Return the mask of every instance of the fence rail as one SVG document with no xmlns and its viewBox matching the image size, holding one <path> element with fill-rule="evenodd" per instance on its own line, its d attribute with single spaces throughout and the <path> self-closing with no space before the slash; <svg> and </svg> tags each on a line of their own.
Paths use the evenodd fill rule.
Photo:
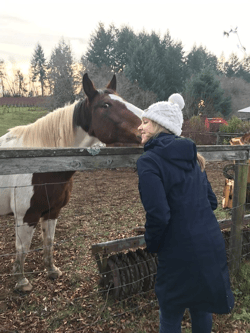
<svg viewBox="0 0 250 333">
<path fill-rule="evenodd" d="M 109 168 L 135 167 L 137 159 L 143 152 L 143 148 L 139 147 L 132 147 L 106 148 L 66 148 L 22 149 L 4 148 L 0 149 L 0 175 L 34 173 L 39 173 L 65 171 L 76 171 Z M 246 160 L 250 159 L 250 145 L 238 146 L 210 145 L 212 146 L 197 146 L 198 152 L 208 161 L 233 161 Z"/>
<path fill-rule="evenodd" d="M 233 133 L 219 132 L 221 131 L 216 132 L 212 132 L 201 130 L 203 131 L 183 131 L 182 134 L 184 137 L 188 137 L 192 139 L 198 145 L 224 145 L 228 143 L 230 139 L 238 137 L 242 137 L 245 133 Z"/>
</svg>

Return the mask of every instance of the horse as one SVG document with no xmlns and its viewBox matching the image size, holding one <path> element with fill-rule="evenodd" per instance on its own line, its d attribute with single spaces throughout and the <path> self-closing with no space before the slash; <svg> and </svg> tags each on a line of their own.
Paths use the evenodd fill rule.
<svg viewBox="0 0 250 333">
<path fill-rule="evenodd" d="M 134 143 L 139 144 L 141 139 L 138 127 L 141 123 L 140 118 L 143 112 L 142 110 L 124 100 L 116 91 L 116 76 L 114 75 L 104 90 L 97 90 L 86 72 L 82 80 L 82 84 L 86 97 L 73 103 L 49 113 L 30 124 L 9 129 L 7 133 L 0 138 L 0 148 L 43 147 L 91 147 L 98 145 L 119 143 L 128 144 Z M 56 224 L 61 208 L 68 203 L 72 189 L 74 171 L 67 171 L 63 172 L 56 172 L 8 175 L 0 175 L 0 215 L 14 215 L 15 220 L 16 248 L 16 256 L 13 269 L 16 280 L 15 290 L 25 292 L 32 290 L 32 285 L 25 276 L 24 269 L 25 257 L 29 251 L 34 231 L 39 221 L 41 222 L 43 243 L 43 261 L 49 277 L 55 279 L 62 275 L 60 269 L 54 265 L 53 256 L 53 246 Z"/>
</svg>

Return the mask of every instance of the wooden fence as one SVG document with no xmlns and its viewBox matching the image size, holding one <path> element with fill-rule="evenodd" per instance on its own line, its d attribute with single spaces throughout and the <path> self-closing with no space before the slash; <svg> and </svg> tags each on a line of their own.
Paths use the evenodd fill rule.
<svg viewBox="0 0 250 333">
<path fill-rule="evenodd" d="M 190 138 L 199 145 L 223 145 L 227 144 L 230 140 L 230 139 L 238 137 L 242 137 L 245 133 L 226 133 L 218 131 L 218 132 L 197 131 L 183 131 L 182 134 L 184 137 L 188 137 Z"/>
<path fill-rule="evenodd" d="M 0 175 L 34 173 L 41 173 L 63 171 L 75 171 L 96 169 L 134 167 L 136 166 L 136 161 L 143 152 L 143 148 L 139 148 L 135 147 L 131 148 L 122 147 L 120 148 L 56 148 L 34 149 L 18 149 L 6 148 L 0 149 Z M 235 180 L 232 215 L 229 258 L 231 271 L 236 271 L 240 268 L 242 245 L 242 230 L 244 217 L 248 167 L 248 161 L 250 158 L 250 145 L 240 146 L 197 146 L 198 151 L 208 161 L 235 161 Z"/>
</svg>

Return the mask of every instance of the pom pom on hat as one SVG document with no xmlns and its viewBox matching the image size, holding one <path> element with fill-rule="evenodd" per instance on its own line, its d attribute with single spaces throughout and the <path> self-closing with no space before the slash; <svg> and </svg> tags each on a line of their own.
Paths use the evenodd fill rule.
<svg viewBox="0 0 250 333">
<path fill-rule="evenodd" d="M 185 104 L 183 97 L 180 94 L 176 93 L 169 96 L 168 102 L 164 101 L 155 103 L 148 108 L 143 115 L 143 117 L 154 121 L 176 135 L 180 137 L 182 130 L 183 118 L 182 109 L 184 108 Z"/>
<path fill-rule="evenodd" d="M 174 94 L 173 94 L 169 97 L 168 101 L 174 104 L 178 104 L 181 110 L 184 108 L 185 104 L 183 97 L 180 94 L 176 93 Z"/>
</svg>

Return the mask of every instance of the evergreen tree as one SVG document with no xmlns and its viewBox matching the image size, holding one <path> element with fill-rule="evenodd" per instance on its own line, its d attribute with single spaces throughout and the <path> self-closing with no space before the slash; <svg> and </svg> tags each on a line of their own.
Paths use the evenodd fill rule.
<svg viewBox="0 0 250 333">
<path fill-rule="evenodd" d="M 49 79 L 51 91 L 53 95 L 54 107 L 61 107 L 68 103 L 72 103 L 75 98 L 75 82 L 73 66 L 73 59 L 70 46 L 65 43 L 63 38 L 59 43 L 57 47 L 53 50 L 48 67 L 49 69 Z"/>
<path fill-rule="evenodd" d="M 114 53 L 115 57 L 114 62 L 114 68 L 116 73 L 121 72 L 123 71 L 127 63 L 129 62 L 131 54 L 130 54 L 129 50 L 131 50 L 130 46 L 137 38 L 133 31 L 133 30 L 126 26 L 125 26 L 120 29 L 122 30 L 116 30 L 116 36 L 114 46 Z"/>
<path fill-rule="evenodd" d="M 185 67 L 183 47 L 180 42 L 174 42 L 171 38 L 169 31 L 162 40 L 159 35 L 154 32 L 150 34 L 145 33 L 144 31 L 136 35 L 129 27 L 125 26 L 120 30 L 111 25 L 107 31 L 104 27 L 103 23 L 99 23 L 98 28 L 95 33 L 91 35 L 89 48 L 85 56 L 82 57 L 81 61 L 83 65 L 92 63 L 101 68 L 104 66 L 117 73 L 124 71 L 125 75 L 133 82 L 137 83 L 141 89 L 153 91 L 160 100 L 168 99 L 169 95 L 174 92 L 181 91 L 185 77 Z"/>
<path fill-rule="evenodd" d="M 209 52 L 207 49 L 201 46 L 197 48 L 195 44 L 192 49 L 189 53 L 186 58 L 186 62 L 188 71 L 188 75 L 191 76 L 192 74 L 196 74 L 205 69 L 203 68 L 209 67 L 211 70 L 216 71 L 217 69 L 217 57 Z"/>
<path fill-rule="evenodd" d="M 88 49 L 86 53 L 86 57 L 88 61 L 93 63 L 100 68 L 104 65 L 110 67 L 110 68 L 115 67 L 114 52 L 114 47 L 117 31 L 113 24 L 109 26 L 109 29 L 105 30 L 104 24 L 100 22 L 97 29 L 94 34 L 91 34 L 90 41 Z"/>
<path fill-rule="evenodd" d="M 31 61 L 32 77 L 32 81 L 34 82 L 38 79 L 41 85 L 41 88 L 42 96 L 44 96 L 44 91 L 46 76 L 46 70 L 47 64 L 46 66 L 46 61 L 43 50 L 40 44 L 38 43 L 36 47 L 33 55 Z"/>
<path fill-rule="evenodd" d="M 125 67 L 124 72 L 127 77 L 133 82 L 137 82 L 142 89 L 154 92 L 157 96 L 158 100 L 167 100 L 172 93 L 181 91 L 184 80 L 184 62 L 182 43 L 175 43 L 171 38 L 169 33 L 166 34 L 162 40 L 154 31 L 150 36 L 144 32 L 138 35 L 130 44 L 129 54 L 131 55 Z"/>
<path fill-rule="evenodd" d="M 158 44 L 156 35 L 151 36 L 143 32 L 138 35 L 130 44 L 129 51 L 130 56 L 125 66 L 124 73 L 132 82 L 137 82 L 141 89 L 146 90 L 150 90 L 158 95 L 159 91 L 159 87 L 158 84 L 163 78 L 161 70 L 161 58 L 160 53 L 158 49 L 159 45 Z"/>
<path fill-rule="evenodd" d="M 237 76 L 243 78 L 245 81 L 250 82 L 250 56 L 245 56 L 241 62 L 240 63 L 239 72 L 238 70 Z"/>
<path fill-rule="evenodd" d="M 229 115 L 231 111 L 231 97 L 224 97 L 224 92 L 220 85 L 220 81 L 217 80 L 214 73 L 210 70 L 206 68 L 205 70 L 195 75 L 188 81 L 186 83 L 184 91 L 184 99 L 186 104 L 185 111 L 189 118 L 193 116 L 193 115 L 197 116 L 201 113 L 211 117 L 216 116 L 220 114 L 225 117 Z"/>
<path fill-rule="evenodd" d="M 133 50 L 130 57 L 129 61 L 125 67 L 124 74 L 133 82 L 138 82 L 139 86 L 144 90 L 149 90 L 155 92 L 155 85 L 159 71 L 159 60 L 157 57 L 157 53 L 155 47 L 149 43 L 144 43 L 142 39 L 141 41 L 135 41 L 131 43 L 131 47 Z"/>
<path fill-rule="evenodd" d="M 237 76 L 240 69 L 240 64 L 239 59 L 236 54 L 232 53 L 229 58 L 228 62 L 226 64 L 226 76 L 231 77 Z"/>
<path fill-rule="evenodd" d="M 183 88 L 184 83 L 186 79 L 186 68 L 184 55 L 183 46 L 181 42 L 177 42 L 173 41 L 168 31 L 168 33 L 164 36 L 163 44 L 165 47 L 164 56 L 161 62 L 161 70 L 163 71 L 164 79 L 161 84 L 162 86 L 161 94 L 158 96 L 160 100 L 167 100 L 170 95 L 177 92 L 181 92 Z"/>
</svg>

